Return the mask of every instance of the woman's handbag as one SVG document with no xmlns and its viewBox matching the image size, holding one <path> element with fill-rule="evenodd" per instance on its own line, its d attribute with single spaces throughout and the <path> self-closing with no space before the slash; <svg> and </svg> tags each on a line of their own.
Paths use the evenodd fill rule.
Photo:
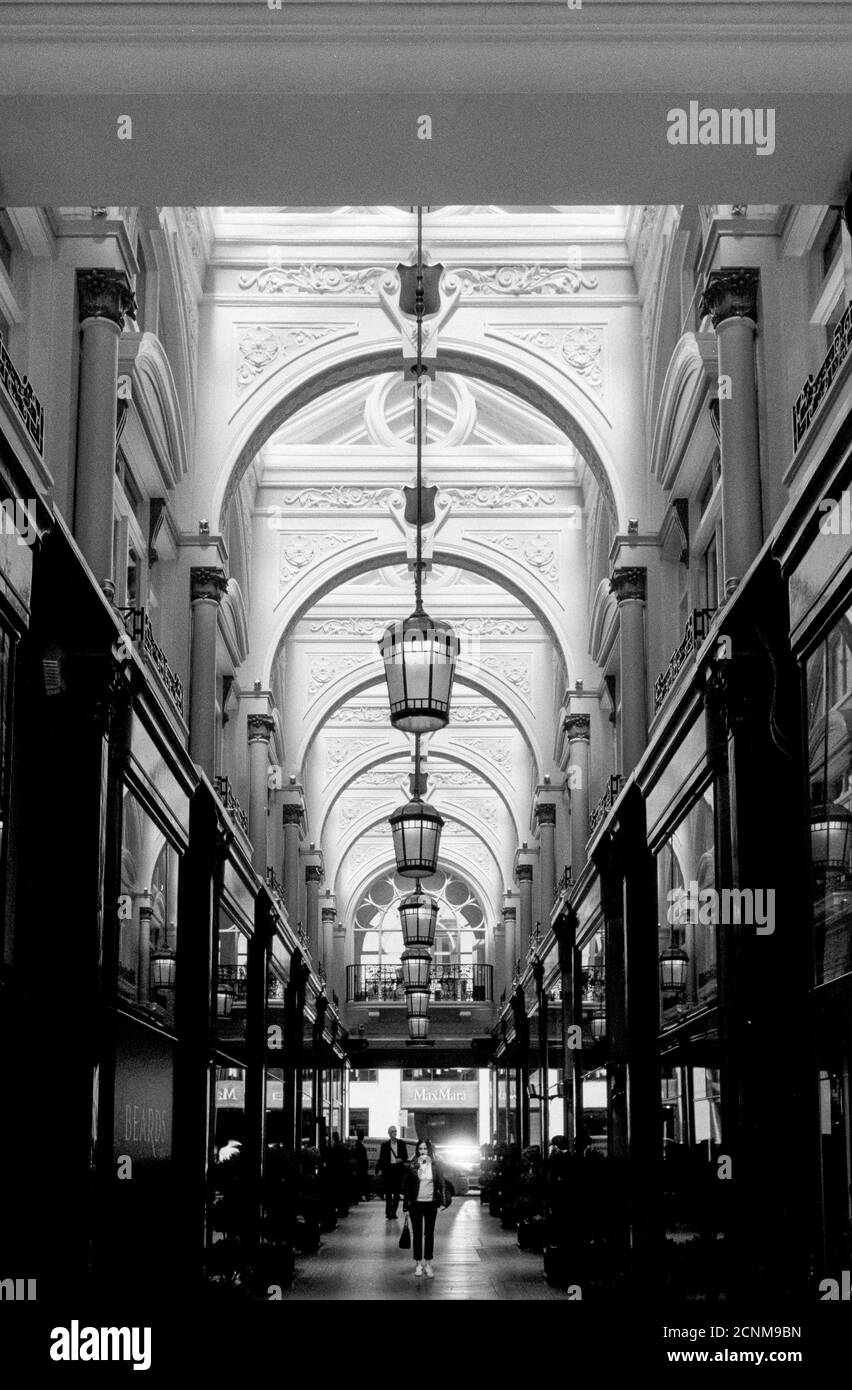
<svg viewBox="0 0 852 1390">
<path fill-rule="evenodd" d="M 404 1219 L 404 1224 L 400 1235 L 398 1244 L 400 1249 L 406 1250 L 411 1248 L 412 1238 L 408 1214 L 406 1213 Z"/>
<path fill-rule="evenodd" d="M 452 1192 L 446 1185 L 443 1190 L 443 1208 L 446 1209 L 450 1207 L 452 1202 Z"/>
</svg>

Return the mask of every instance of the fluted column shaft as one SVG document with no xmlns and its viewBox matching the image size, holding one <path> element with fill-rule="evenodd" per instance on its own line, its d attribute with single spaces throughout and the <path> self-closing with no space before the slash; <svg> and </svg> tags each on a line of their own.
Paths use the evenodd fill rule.
<svg viewBox="0 0 852 1390">
<path fill-rule="evenodd" d="M 118 343 L 127 316 L 135 317 L 136 305 L 125 273 L 112 270 L 89 269 L 77 271 L 78 300 L 81 338 L 78 399 L 77 456 L 74 523 L 75 537 L 100 586 L 111 600 L 115 595 L 113 541 L 114 486 L 117 433 Z"/>
<path fill-rule="evenodd" d="M 299 899 L 299 883 L 300 861 L 299 856 L 302 812 L 299 806 L 285 803 L 282 809 L 282 815 L 284 839 L 284 859 L 283 878 L 285 902 L 291 926 L 295 929 L 300 917 Z"/>
<path fill-rule="evenodd" d="M 247 719 L 249 747 L 249 834 L 253 848 L 253 865 L 257 873 L 265 880 L 268 861 L 268 752 L 270 740 L 274 727 L 274 721 L 271 716 L 262 714 L 250 714 Z"/>
<path fill-rule="evenodd" d="M 585 848 L 589 835 L 589 767 L 590 745 L 590 716 L 581 714 L 569 714 L 563 720 L 569 743 L 568 783 L 570 799 L 571 827 L 571 865 L 573 879 L 577 880 L 585 864 Z"/>
<path fill-rule="evenodd" d="M 518 956 L 524 961 L 528 950 L 533 928 L 532 908 L 533 900 L 533 864 L 519 864 L 516 869 L 516 877 L 519 888 L 519 928 L 517 946 Z"/>
<path fill-rule="evenodd" d="M 517 907 L 506 905 L 503 909 L 504 945 L 504 983 L 501 987 L 501 991 L 505 987 L 507 995 L 511 992 L 512 981 L 519 953 L 517 935 Z"/>
<path fill-rule="evenodd" d="M 536 815 L 539 831 L 540 856 L 539 863 L 539 907 L 538 918 L 544 932 L 547 928 L 556 893 L 556 867 L 555 846 L 556 824 L 556 806 L 549 802 L 541 802 L 536 808 Z"/>
<path fill-rule="evenodd" d="M 710 313 L 716 333 L 719 376 L 719 427 L 722 481 L 723 563 L 726 596 L 734 591 L 760 550 L 763 532 L 762 523 L 757 394 L 754 345 L 757 326 L 757 295 L 760 273 L 753 268 L 712 271 L 701 304 L 701 314 Z"/>
<path fill-rule="evenodd" d="M 646 571 L 644 567 L 624 567 L 615 570 L 610 582 L 617 599 L 619 612 L 620 691 L 621 771 L 626 778 L 638 763 L 647 745 L 647 719 L 645 619 Z"/>
<path fill-rule="evenodd" d="M 226 577 L 221 569 L 210 567 L 198 567 L 191 570 L 191 672 L 190 695 L 190 755 L 212 781 L 215 771 L 216 723 L 216 652 L 219 607 L 226 588 Z"/>
<path fill-rule="evenodd" d="M 318 965 L 321 955 L 319 897 L 319 892 L 323 874 L 322 867 L 318 864 L 307 864 L 305 869 L 306 891 L 306 930 L 308 946 L 314 965 Z"/>
</svg>

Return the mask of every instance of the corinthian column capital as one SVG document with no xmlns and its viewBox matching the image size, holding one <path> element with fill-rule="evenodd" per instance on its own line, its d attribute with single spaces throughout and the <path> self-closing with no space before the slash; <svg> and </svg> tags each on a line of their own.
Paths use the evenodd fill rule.
<svg viewBox="0 0 852 1390">
<path fill-rule="evenodd" d="M 78 269 L 77 276 L 79 318 L 81 323 L 90 318 L 105 318 L 116 324 L 120 331 L 124 330 L 126 316 L 136 320 L 137 305 L 126 274 L 122 271 L 95 268 L 91 269 Z"/>
<path fill-rule="evenodd" d="M 272 716 L 260 713 L 248 714 L 247 721 L 249 743 L 258 742 L 269 743 L 274 727 L 274 720 Z"/>
<path fill-rule="evenodd" d="M 193 567 L 190 571 L 191 601 L 195 602 L 206 599 L 220 603 L 227 587 L 227 579 L 223 569 L 215 567 Z"/>
<path fill-rule="evenodd" d="M 610 580 L 610 587 L 619 604 L 629 600 L 636 600 L 644 602 L 646 598 L 646 578 L 647 572 L 645 567 L 631 566 L 618 568 L 614 570 Z"/>
<path fill-rule="evenodd" d="M 702 317 L 708 314 L 712 317 L 714 329 L 727 318 L 744 317 L 757 322 L 757 292 L 759 281 L 759 271 L 755 268 L 731 268 L 713 270 L 709 274 L 698 311 Z"/>
<path fill-rule="evenodd" d="M 590 716 L 585 714 L 566 714 L 563 719 L 563 727 L 569 741 L 582 740 L 590 741 Z"/>
</svg>

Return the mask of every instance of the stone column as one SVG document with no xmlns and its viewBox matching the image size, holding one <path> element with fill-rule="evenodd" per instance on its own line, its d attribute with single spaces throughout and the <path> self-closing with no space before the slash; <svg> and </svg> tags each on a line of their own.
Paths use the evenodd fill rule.
<svg viewBox="0 0 852 1390">
<path fill-rule="evenodd" d="M 547 930 L 556 892 L 556 869 L 555 846 L 556 824 L 556 806 L 553 801 L 540 799 L 536 802 L 535 815 L 539 831 L 539 903 L 538 918 L 543 933 Z"/>
<path fill-rule="evenodd" d="M 320 939 L 321 945 L 320 954 L 329 975 L 333 968 L 334 934 L 336 919 L 336 900 L 333 893 L 328 889 L 320 900 Z M 335 979 L 332 984 L 340 995 L 339 982 Z"/>
<path fill-rule="evenodd" d="M 141 1004 L 147 1004 L 150 997 L 150 966 L 151 944 L 151 926 L 153 911 L 150 894 L 146 892 L 142 897 L 139 904 L 138 970 L 137 1001 Z"/>
<path fill-rule="evenodd" d="M 346 933 L 345 924 L 338 919 L 335 909 L 335 917 L 332 926 L 332 967 L 331 978 L 332 986 L 337 992 L 339 1000 L 342 1004 L 347 1001 L 346 969 L 347 964 L 345 955 L 346 943 Z"/>
<path fill-rule="evenodd" d="M 515 968 L 519 953 L 517 935 L 518 931 L 517 918 L 517 908 L 515 904 L 506 902 L 503 907 L 504 947 L 505 952 L 504 961 L 504 980 L 500 993 L 504 987 L 508 998 L 511 991 Z"/>
<path fill-rule="evenodd" d="M 304 811 L 304 807 L 301 788 L 288 788 L 283 795 L 282 818 L 284 842 L 283 880 L 285 903 L 291 927 L 295 931 L 301 915 L 300 906 L 300 868 L 299 853 Z"/>
<path fill-rule="evenodd" d="M 215 567 L 193 567 L 190 572 L 191 602 L 191 664 L 190 687 L 190 755 L 212 781 L 215 771 L 216 729 L 216 656 L 219 607 L 228 583 L 223 570 Z"/>
<path fill-rule="evenodd" d="M 700 314 L 710 314 L 717 337 L 719 383 L 719 422 L 722 486 L 723 558 L 726 598 L 736 589 L 761 547 L 763 534 L 754 339 L 757 325 L 757 296 L 760 272 L 755 268 L 736 268 L 711 271 L 701 302 Z"/>
<path fill-rule="evenodd" d="M 249 714 L 247 719 L 249 750 L 249 834 L 253 848 L 253 867 L 265 882 L 268 860 L 267 840 L 268 824 L 268 751 L 270 739 L 274 728 L 274 720 L 271 715 Z"/>
<path fill-rule="evenodd" d="M 619 613 L 620 676 L 620 723 L 621 771 L 626 779 L 639 761 L 647 745 L 647 688 L 644 615 L 646 592 L 646 568 L 631 566 L 614 570 L 610 583 L 617 600 Z"/>
<path fill-rule="evenodd" d="M 493 933 L 493 998 L 495 1002 L 499 1001 L 502 991 L 507 988 L 506 965 L 506 940 L 505 921 L 503 917 L 494 923 Z"/>
<path fill-rule="evenodd" d="M 320 933 L 319 889 L 323 878 L 323 857 L 321 852 L 312 846 L 308 849 L 302 849 L 300 853 L 304 861 L 304 867 L 306 887 L 306 914 L 305 929 L 308 947 L 314 968 L 317 968 L 322 958 L 322 945 Z"/>
<path fill-rule="evenodd" d="M 517 945 L 517 954 L 521 960 L 523 968 L 533 929 L 532 903 L 533 899 L 533 863 L 516 863 L 515 872 L 515 877 L 518 884 L 520 901 L 519 926 Z"/>
<path fill-rule="evenodd" d="M 118 342 L 127 317 L 136 318 L 136 304 L 125 272 L 106 269 L 82 269 L 77 271 L 78 307 L 81 334 L 78 403 L 76 480 L 74 510 L 74 536 L 100 587 L 111 601 L 115 596 L 113 541 L 114 486 L 117 432 Z"/>
<path fill-rule="evenodd" d="M 569 744 L 569 762 L 566 779 L 570 798 L 571 826 L 571 862 L 572 876 L 576 882 L 585 866 L 585 848 L 589 835 L 589 769 L 590 747 L 590 715 L 570 713 L 564 717 L 563 725 Z"/>
</svg>

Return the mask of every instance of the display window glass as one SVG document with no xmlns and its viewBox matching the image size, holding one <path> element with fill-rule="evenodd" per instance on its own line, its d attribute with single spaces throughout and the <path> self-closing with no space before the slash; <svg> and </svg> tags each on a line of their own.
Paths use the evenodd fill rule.
<svg viewBox="0 0 852 1390">
<path fill-rule="evenodd" d="M 850 607 L 809 659 L 806 666 L 807 721 L 814 940 L 814 984 L 821 985 L 852 972 L 852 611 Z"/>
<path fill-rule="evenodd" d="M 126 787 L 123 794 L 122 821 L 121 883 L 118 910 L 118 937 L 116 990 L 119 1000 L 164 1025 L 173 1026 L 177 980 L 178 886 L 180 855 L 165 833 L 130 789 Z"/>
<path fill-rule="evenodd" d="M 724 900 L 716 891 L 713 790 L 708 787 L 666 839 L 656 855 L 657 878 L 660 1021 L 662 1029 L 674 1025 L 694 1011 L 714 1005 L 717 997 L 717 930 Z"/>
</svg>

